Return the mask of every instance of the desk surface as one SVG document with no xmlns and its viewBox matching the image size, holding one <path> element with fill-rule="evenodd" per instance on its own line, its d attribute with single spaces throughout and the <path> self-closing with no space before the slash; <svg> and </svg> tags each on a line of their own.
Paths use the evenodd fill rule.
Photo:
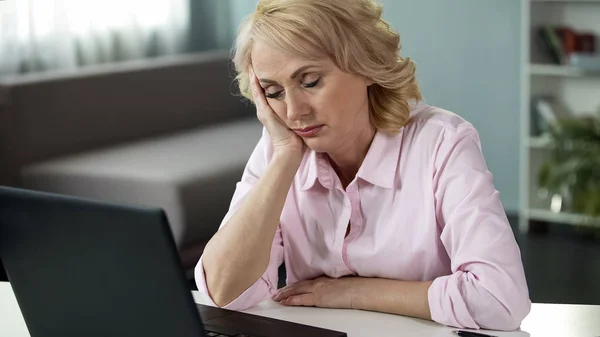
<svg viewBox="0 0 600 337">
<path fill-rule="evenodd" d="M 361 311 L 292 307 L 283 307 L 276 303 L 270 301 L 266 301 L 248 311 L 249 313 L 347 332 L 349 337 L 370 337 L 374 336 L 383 337 L 417 336 L 428 337 L 450 337 L 452 328 L 445 327 L 432 322 L 392 315 Z M 600 306 L 552 304 L 534 304 L 531 313 L 524 321 L 520 331 L 512 332 L 493 332 L 497 336 L 518 337 L 526 336 L 539 337 L 559 336 L 564 337 L 595 337 L 600 336 Z M 28 331 L 9 283 L 0 282 L 0 336 L 7 337 L 29 337 Z M 197 303 L 205 303 L 203 296 L 196 292 L 192 293 Z"/>
</svg>

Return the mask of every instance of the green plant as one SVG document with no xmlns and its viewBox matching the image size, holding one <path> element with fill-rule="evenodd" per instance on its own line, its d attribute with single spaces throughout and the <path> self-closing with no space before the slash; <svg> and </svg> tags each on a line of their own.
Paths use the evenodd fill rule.
<svg viewBox="0 0 600 337">
<path fill-rule="evenodd" d="M 592 216 L 590 220 L 595 225 L 600 225 L 600 108 L 598 114 L 589 118 L 564 118 L 559 120 L 549 128 L 550 140 L 550 154 L 548 158 L 543 164 L 539 172 L 539 187 L 547 189 L 550 195 L 559 194 L 568 201 L 569 211 Z"/>
</svg>

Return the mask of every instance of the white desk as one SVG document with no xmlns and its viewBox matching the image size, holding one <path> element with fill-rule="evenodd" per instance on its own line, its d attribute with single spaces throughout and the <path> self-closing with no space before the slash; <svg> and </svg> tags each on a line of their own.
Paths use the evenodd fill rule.
<svg viewBox="0 0 600 337">
<path fill-rule="evenodd" d="M 266 301 L 248 311 L 249 313 L 347 332 L 349 337 L 397 337 L 408 336 L 431 337 L 451 337 L 450 332 L 452 328 L 445 327 L 432 322 L 398 316 L 361 311 L 292 307 L 283 307 L 274 302 Z M 538 337 L 593 337 L 600 336 L 600 306 L 569 305 L 551 304 L 534 304 L 531 313 L 522 324 L 521 331 L 513 332 L 492 332 L 498 336 L 517 337 L 525 336 Z M 10 285 L 5 282 L 0 282 L 0 337 L 29 337 L 29 334 Z M 203 296 L 196 292 L 192 292 L 197 303 L 205 303 Z"/>
</svg>

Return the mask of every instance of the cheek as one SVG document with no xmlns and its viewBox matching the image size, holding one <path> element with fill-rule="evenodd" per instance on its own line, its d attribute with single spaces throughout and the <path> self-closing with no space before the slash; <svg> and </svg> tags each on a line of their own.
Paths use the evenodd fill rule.
<svg viewBox="0 0 600 337">
<path fill-rule="evenodd" d="M 343 118 L 344 117 L 339 115 L 342 114 L 344 110 L 344 105 L 347 104 L 343 101 L 348 98 L 341 92 L 335 88 L 330 89 L 326 89 L 320 92 L 312 98 L 311 103 L 314 110 L 319 118 L 324 119 L 330 122 Z"/>
<path fill-rule="evenodd" d="M 277 100 L 271 100 L 270 102 L 269 100 L 269 105 L 276 115 L 283 120 L 287 120 L 287 114 L 286 105 L 283 101 Z"/>
<path fill-rule="evenodd" d="M 360 88 L 341 85 L 337 85 L 330 90 L 326 91 L 315 100 L 314 103 L 315 108 L 321 116 L 325 116 L 329 121 L 337 120 L 350 122 L 361 109 L 367 96 L 366 90 Z"/>
</svg>

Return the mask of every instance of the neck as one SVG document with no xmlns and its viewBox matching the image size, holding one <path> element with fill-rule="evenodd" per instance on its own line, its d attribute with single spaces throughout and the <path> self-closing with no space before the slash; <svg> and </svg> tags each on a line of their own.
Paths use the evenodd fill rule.
<svg viewBox="0 0 600 337">
<path fill-rule="evenodd" d="M 376 132 L 375 126 L 369 125 L 369 127 L 363 129 L 353 141 L 347 142 L 335 152 L 328 153 L 331 164 L 338 176 L 344 188 L 345 189 L 354 178 L 356 175 L 366 156 Z"/>
</svg>

